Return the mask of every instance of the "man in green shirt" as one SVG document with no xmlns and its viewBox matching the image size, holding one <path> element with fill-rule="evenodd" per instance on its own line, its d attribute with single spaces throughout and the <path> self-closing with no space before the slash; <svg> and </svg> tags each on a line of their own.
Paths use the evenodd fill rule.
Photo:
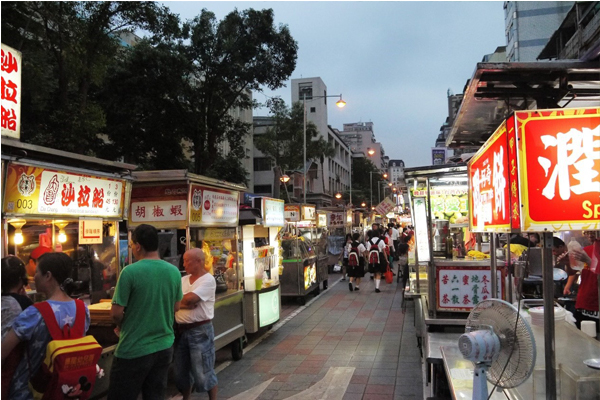
<svg viewBox="0 0 600 400">
<path fill-rule="evenodd" d="M 134 257 L 139 261 L 124 268 L 119 277 L 112 303 L 112 316 L 117 328 L 119 339 L 111 369 L 108 400 L 136 399 L 141 391 L 143 399 L 164 399 L 167 383 L 168 368 L 172 360 L 174 337 L 173 325 L 175 312 L 179 310 L 182 297 L 181 274 L 176 267 L 160 259 L 158 252 L 158 232 L 153 226 L 144 224 L 137 227 L 132 234 L 131 245 Z"/>
</svg>

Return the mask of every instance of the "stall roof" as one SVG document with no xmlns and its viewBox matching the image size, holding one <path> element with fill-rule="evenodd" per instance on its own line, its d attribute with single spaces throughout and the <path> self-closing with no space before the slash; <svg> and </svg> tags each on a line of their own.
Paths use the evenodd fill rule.
<svg viewBox="0 0 600 400">
<path fill-rule="evenodd" d="M 531 109 L 535 107 L 539 109 L 547 109 L 569 107 L 596 107 L 600 101 L 600 66 L 597 62 L 566 61 L 485 63 L 478 63 L 473 76 L 468 83 L 464 92 L 463 100 L 452 128 L 446 140 L 446 146 L 452 148 L 481 147 L 512 111 Z"/>
<path fill-rule="evenodd" d="M 452 164 L 436 165 L 420 167 L 406 168 L 404 170 L 405 175 L 405 179 L 409 178 L 428 177 L 437 176 L 441 174 L 466 173 L 467 171 L 467 163 L 458 163 L 456 164 Z"/>
<path fill-rule="evenodd" d="M 238 191 L 246 191 L 247 187 L 244 185 L 228 182 L 192 173 L 184 169 L 178 170 L 163 170 L 141 171 L 134 171 L 134 176 L 138 182 L 151 182 L 174 181 L 188 180 L 194 183 L 205 184 Z"/>
<path fill-rule="evenodd" d="M 2 159 L 23 162 L 38 162 L 63 165 L 70 167 L 97 171 L 107 173 L 107 172 L 128 175 L 138 167 L 136 165 L 106 160 L 74 153 L 26 143 L 11 138 L 1 137 L 2 148 L 1 149 Z"/>
<path fill-rule="evenodd" d="M 248 225 L 262 225 L 262 216 L 260 210 L 256 208 L 247 208 L 239 210 L 239 226 Z"/>
</svg>

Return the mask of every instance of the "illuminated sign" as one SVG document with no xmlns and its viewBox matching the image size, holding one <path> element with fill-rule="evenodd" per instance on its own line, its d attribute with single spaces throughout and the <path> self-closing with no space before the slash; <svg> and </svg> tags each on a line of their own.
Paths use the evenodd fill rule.
<svg viewBox="0 0 600 400">
<path fill-rule="evenodd" d="M 600 221 L 600 108 L 585 109 L 536 110 L 515 112 L 490 138 L 469 164 L 471 219 L 472 231 L 506 231 L 510 230 L 535 231 L 553 231 L 599 229 Z M 489 174 L 484 169 L 489 166 Z"/>
<path fill-rule="evenodd" d="M 1 98 L 1 135 L 17 139 L 20 139 L 21 111 L 21 93 L 22 89 L 21 84 L 22 56 L 20 52 L 4 44 L 1 44 L 1 89 L 2 93 Z"/>
<path fill-rule="evenodd" d="M 12 214 L 65 215 L 73 216 L 122 217 L 125 182 L 117 180 L 42 168 L 10 163 L 8 168 L 6 186 L 4 212 Z"/>
<path fill-rule="evenodd" d="M 292 222 L 296 222 L 300 220 L 300 207 L 295 205 L 285 205 L 284 208 L 284 217 L 286 221 Z"/>
<path fill-rule="evenodd" d="M 279 287 L 277 289 L 262 293 L 258 293 L 259 319 L 259 327 L 263 327 L 274 323 L 278 321 L 280 317 L 280 311 L 279 298 L 280 300 Z"/>
<path fill-rule="evenodd" d="M 302 205 L 302 220 L 307 221 L 315 221 L 316 219 L 316 208 L 317 207 L 313 206 Z"/>
<path fill-rule="evenodd" d="M 284 210 L 285 206 L 283 200 L 267 198 L 262 198 L 262 209 L 263 225 L 270 227 L 283 227 L 285 223 L 285 219 Z"/>
<path fill-rule="evenodd" d="M 191 193 L 190 226 L 206 227 L 207 226 L 237 226 L 239 214 L 239 192 L 224 189 L 210 188 L 192 184 L 190 189 Z"/>
</svg>

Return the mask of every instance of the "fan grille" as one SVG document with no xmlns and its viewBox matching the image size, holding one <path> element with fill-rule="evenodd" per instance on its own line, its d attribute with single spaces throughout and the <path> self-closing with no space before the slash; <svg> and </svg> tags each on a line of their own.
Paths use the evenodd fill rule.
<svg viewBox="0 0 600 400">
<path fill-rule="evenodd" d="M 531 330 L 527 322 L 519 318 L 515 328 L 515 324 L 518 314 L 517 309 L 509 303 L 498 299 L 491 299 L 480 302 L 472 311 L 467 319 L 466 332 L 477 330 L 480 325 L 490 325 L 500 341 L 501 349 L 497 358 L 492 364 L 487 373 L 488 380 L 494 384 L 498 381 L 498 386 L 504 388 L 516 387 L 525 381 L 532 373 L 536 358 L 535 341 Z M 505 366 L 507 368 L 502 372 Z"/>
</svg>

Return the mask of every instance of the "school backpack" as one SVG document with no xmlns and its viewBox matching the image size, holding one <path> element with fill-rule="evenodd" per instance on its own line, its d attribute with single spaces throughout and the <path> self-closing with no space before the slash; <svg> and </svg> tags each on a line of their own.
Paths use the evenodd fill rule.
<svg viewBox="0 0 600 400">
<path fill-rule="evenodd" d="M 379 237 L 376 243 L 372 243 L 372 239 L 369 240 L 370 245 L 369 256 L 369 264 L 374 265 L 379 264 L 380 262 L 380 257 L 379 242 L 382 240 Z"/>
<path fill-rule="evenodd" d="M 358 249 L 359 243 L 354 241 L 351 244 L 351 248 L 349 253 L 348 256 L 348 265 L 354 267 L 359 266 L 359 251 Z"/>
<path fill-rule="evenodd" d="M 93 336 L 85 336 L 85 304 L 80 300 L 75 300 L 76 308 L 76 316 L 72 328 L 66 323 L 62 329 L 59 326 L 51 306 L 48 302 L 41 302 L 34 305 L 42 315 L 52 339 L 47 345 L 45 358 L 39 370 L 30 381 L 36 399 L 49 400 L 53 399 L 74 398 L 84 400 L 90 397 L 96 378 L 96 366 L 102 352 L 102 348 Z"/>
</svg>

